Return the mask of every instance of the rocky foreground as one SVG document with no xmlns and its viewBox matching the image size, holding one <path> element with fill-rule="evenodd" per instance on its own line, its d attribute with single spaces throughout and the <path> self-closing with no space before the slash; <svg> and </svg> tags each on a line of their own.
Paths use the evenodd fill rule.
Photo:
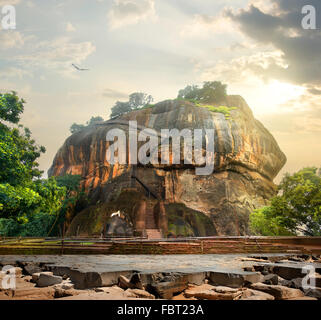
<svg viewBox="0 0 321 320">
<path fill-rule="evenodd" d="M 11 261 L 15 269 L 0 273 L 1 283 L 14 271 L 16 276 L 16 289 L 0 289 L 0 300 L 47 300 L 51 299 L 76 300 L 116 300 L 149 299 L 194 300 L 321 300 L 321 256 L 301 255 L 280 255 L 274 256 L 260 255 L 241 258 L 240 264 L 246 265 L 243 270 L 234 272 L 218 270 L 188 273 L 182 272 L 165 272 L 143 273 L 135 271 L 81 271 L 76 268 L 36 262 Z M 314 288 L 306 288 L 305 283 L 306 272 L 304 266 L 314 267 L 312 273 L 308 273 L 311 281 L 306 284 L 316 283 Z"/>
</svg>

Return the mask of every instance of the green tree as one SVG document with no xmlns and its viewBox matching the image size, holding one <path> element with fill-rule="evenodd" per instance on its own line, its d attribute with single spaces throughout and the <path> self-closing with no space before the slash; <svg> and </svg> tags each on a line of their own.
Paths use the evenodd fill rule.
<svg viewBox="0 0 321 320">
<path fill-rule="evenodd" d="M 95 117 L 91 117 L 91 119 L 90 120 L 85 123 L 87 124 L 81 124 L 73 123 L 70 128 L 70 131 L 72 134 L 80 131 L 90 126 L 92 126 L 100 122 L 104 121 L 104 120 L 101 116 L 97 116 Z"/>
<path fill-rule="evenodd" d="M 256 235 L 267 236 L 284 236 L 295 235 L 289 231 L 281 225 L 281 218 L 274 215 L 273 208 L 269 207 L 265 207 L 255 210 L 250 216 L 250 226 L 252 233 Z"/>
<path fill-rule="evenodd" d="M 227 95 L 227 85 L 221 83 L 221 82 L 217 81 L 213 81 L 211 82 L 204 82 L 203 87 L 200 92 L 200 99 L 202 102 L 209 103 L 215 103 L 222 102 L 225 98 Z"/>
<path fill-rule="evenodd" d="M 20 115 L 23 113 L 24 109 L 24 105 L 25 101 L 22 99 L 20 100 L 16 93 L 17 92 L 12 91 L 11 93 L 0 94 L 0 119 L 6 121 L 16 124 L 20 121 Z"/>
<path fill-rule="evenodd" d="M 152 96 L 145 93 L 137 92 L 135 92 L 129 96 L 129 101 L 125 102 L 123 102 L 117 101 L 110 111 L 112 111 L 111 116 L 111 118 L 115 118 L 129 112 L 140 109 L 148 105 L 153 101 L 153 97 Z"/>
<path fill-rule="evenodd" d="M 292 234 L 302 234 L 312 236 L 321 235 L 321 170 L 313 167 L 303 169 L 292 175 L 288 174 L 285 175 L 279 186 L 279 194 L 275 197 L 271 199 L 271 205 L 267 208 L 260 209 L 250 215 L 250 224 L 253 231 L 259 233 L 262 228 L 257 228 L 259 219 L 261 219 L 261 225 L 265 220 L 270 224 L 274 224 Z"/>
<path fill-rule="evenodd" d="M 73 123 L 70 128 L 70 132 L 73 134 L 82 130 L 87 127 L 86 126 L 86 125 L 81 124 Z"/>
<path fill-rule="evenodd" d="M 207 103 L 216 103 L 224 101 L 227 95 L 227 85 L 223 84 L 218 81 L 212 81 L 208 82 L 204 82 L 202 87 L 195 85 L 190 86 L 190 85 L 179 91 L 178 96 L 179 99 L 183 99 L 200 102 Z"/>
<path fill-rule="evenodd" d="M 41 154 L 45 152 L 45 148 L 37 145 L 34 139 L 32 139 L 30 130 L 19 124 L 20 117 L 24 110 L 24 102 L 17 97 L 15 92 L 0 95 L 0 164 L 1 168 L 0 175 L 0 232 L 3 234 L 17 232 L 21 232 L 25 225 L 31 221 L 34 221 L 39 214 L 48 215 L 48 219 L 57 214 L 62 206 L 62 201 L 65 196 L 66 191 L 65 187 L 59 187 L 54 178 L 46 179 L 40 179 L 42 172 L 39 170 L 37 160 Z M 9 127 L 6 123 L 10 123 Z"/>
<path fill-rule="evenodd" d="M 131 109 L 132 110 L 130 111 L 139 109 L 145 106 L 151 104 L 149 103 L 153 102 L 153 98 L 152 96 L 145 93 L 139 92 L 138 92 L 131 94 L 129 97 L 129 102 L 128 102 Z"/>
</svg>

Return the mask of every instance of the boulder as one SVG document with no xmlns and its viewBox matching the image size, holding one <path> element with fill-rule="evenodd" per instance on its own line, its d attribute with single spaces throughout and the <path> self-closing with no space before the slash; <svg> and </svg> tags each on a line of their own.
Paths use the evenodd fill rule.
<svg viewBox="0 0 321 320">
<path fill-rule="evenodd" d="M 145 289 L 142 283 L 141 275 L 138 273 L 134 273 L 130 279 L 130 283 L 133 287 L 134 288 L 140 289 L 143 290 Z"/>
<path fill-rule="evenodd" d="M 138 213 L 133 210 L 145 195 L 145 191 L 139 183 L 133 183 L 133 173 L 156 197 L 165 201 L 165 210 L 168 221 L 168 234 L 200 236 L 221 235 L 249 235 L 248 216 L 254 209 L 268 204 L 268 200 L 275 194 L 277 190 L 273 180 L 286 162 L 286 158 L 271 134 L 254 116 L 244 99 L 239 96 L 228 96 L 215 107 L 223 105 L 230 108 L 231 116 L 227 118 L 222 112 L 214 112 L 205 107 L 200 107 L 192 102 L 179 100 L 168 100 L 158 103 L 153 107 L 130 112 L 119 117 L 83 129 L 70 136 L 56 154 L 47 176 L 59 176 L 72 173 L 85 177 L 81 185 L 85 190 L 91 203 L 97 203 L 92 207 L 87 207 L 75 217 L 67 231 L 68 236 L 80 234 L 89 236 L 100 235 L 102 221 L 106 225 L 114 207 L 121 208 L 124 215 L 136 221 Z M 215 133 L 215 147 L 214 172 L 206 176 L 195 175 L 196 163 L 187 166 L 181 149 L 181 162 L 176 165 L 157 164 L 134 166 L 130 164 L 111 166 L 106 160 L 106 151 L 110 144 L 106 139 L 107 132 L 112 129 L 121 129 L 128 137 L 129 129 L 129 121 L 138 121 L 138 134 L 145 128 L 151 128 L 159 134 L 162 129 L 213 129 Z M 123 191 L 130 188 L 135 190 L 136 194 L 131 202 L 130 194 L 120 195 Z M 147 216 L 143 211 L 140 221 Z M 180 225 L 188 226 L 181 231 Z M 145 143 L 139 142 L 138 148 Z M 180 214 L 178 207 L 182 210 Z"/>
<path fill-rule="evenodd" d="M 264 281 L 263 279 L 262 283 L 267 284 L 278 285 L 279 283 L 279 279 L 278 275 L 274 274 L 269 274 L 264 276 Z"/>
<path fill-rule="evenodd" d="M 37 286 L 40 287 L 47 287 L 52 286 L 58 284 L 60 284 L 62 281 L 62 277 L 53 275 L 52 274 L 44 273 L 40 273 L 38 280 L 36 282 Z"/>
<path fill-rule="evenodd" d="M 53 273 L 51 272 L 36 272 L 38 273 L 33 273 L 32 275 L 31 282 L 36 283 L 37 283 L 37 282 L 39 278 L 41 273 L 44 274 L 49 275 L 53 275 Z"/>
<path fill-rule="evenodd" d="M 263 280 L 263 276 L 258 272 L 233 272 L 215 271 L 211 271 L 209 274 L 209 279 L 211 283 L 212 284 L 216 286 L 226 286 L 234 288 L 240 288 L 249 284 L 259 282 Z"/>
<path fill-rule="evenodd" d="M 304 296 L 303 292 L 298 289 L 294 289 L 286 287 L 279 285 L 269 285 L 261 283 L 255 283 L 250 285 L 250 288 L 256 290 L 264 292 L 269 294 L 275 297 L 276 300 L 286 300 L 294 298 L 302 297 Z"/>
<path fill-rule="evenodd" d="M 241 290 L 230 288 L 219 286 L 221 287 L 215 287 L 208 285 L 204 285 L 200 286 L 190 287 L 189 288 L 185 290 L 184 295 L 185 297 L 190 298 L 192 297 L 197 299 L 204 300 L 204 299 L 209 300 L 235 300 L 239 299 L 242 295 L 243 290 Z"/>
<path fill-rule="evenodd" d="M 264 292 L 251 289 L 246 289 L 242 294 L 240 300 L 275 300 L 274 296 Z"/>
<path fill-rule="evenodd" d="M 128 278 L 122 275 L 120 275 L 119 278 L 118 286 L 123 289 L 133 288 L 135 287 L 134 284 L 132 284 Z"/>
<path fill-rule="evenodd" d="M 31 275 L 35 273 L 39 273 L 43 271 L 39 264 L 35 263 L 27 263 L 23 268 L 26 274 Z"/>
<path fill-rule="evenodd" d="M 306 296 L 316 298 L 319 300 L 321 300 L 321 288 L 310 288 L 312 289 L 308 289 L 304 291 Z"/>
<path fill-rule="evenodd" d="M 165 299 L 171 299 L 175 294 L 180 293 L 186 289 L 187 288 L 187 284 L 184 280 L 183 282 L 179 281 L 173 281 L 169 282 L 163 282 L 155 283 L 149 286 L 154 292 L 154 289 L 156 293 L 160 298 Z"/>
</svg>

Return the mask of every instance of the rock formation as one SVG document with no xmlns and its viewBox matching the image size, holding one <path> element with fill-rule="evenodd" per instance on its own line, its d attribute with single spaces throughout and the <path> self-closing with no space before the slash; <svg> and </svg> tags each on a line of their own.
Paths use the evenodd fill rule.
<svg viewBox="0 0 321 320">
<path fill-rule="evenodd" d="M 223 114 L 200 107 L 188 101 L 176 100 L 168 100 L 157 104 L 153 107 L 132 112 L 111 120 L 88 127 L 70 136 L 59 150 L 49 171 L 49 177 L 67 174 L 77 174 L 83 177 L 82 185 L 88 194 L 92 205 L 75 217 L 68 231 L 69 234 L 97 235 L 103 233 L 107 234 L 111 221 L 110 215 L 119 209 L 124 214 L 134 234 L 140 234 L 149 229 L 160 229 L 165 236 L 249 235 L 248 221 L 250 211 L 267 204 L 269 199 L 275 194 L 276 190 L 273 180 L 286 162 L 286 158 L 271 134 L 253 115 L 245 100 L 239 96 L 228 96 L 221 105 L 233 108 L 229 119 Z M 215 129 L 215 168 L 213 174 L 206 176 L 195 175 L 195 166 L 182 164 L 169 166 L 153 165 L 110 165 L 106 158 L 106 151 L 111 142 L 106 142 L 106 133 L 113 128 L 119 128 L 128 133 L 128 123 L 131 119 L 137 121 L 139 130 L 147 127 L 159 131 L 166 128 L 188 129 Z"/>
</svg>

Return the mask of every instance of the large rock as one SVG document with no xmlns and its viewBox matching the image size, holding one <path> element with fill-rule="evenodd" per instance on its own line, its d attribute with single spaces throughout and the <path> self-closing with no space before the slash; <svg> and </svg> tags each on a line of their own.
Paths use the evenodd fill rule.
<svg viewBox="0 0 321 320">
<path fill-rule="evenodd" d="M 255 283 L 250 286 L 253 290 L 262 291 L 271 295 L 275 297 L 276 300 L 287 300 L 295 298 L 303 297 L 304 296 L 303 292 L 298 289 L 294 289 L 286 287 L 279 285 L 269 285 L 261 283 Z"/>
<path fill-rule="evenodd" d="M 44 273 L 40 273 L 39 277 L 36 282 L 37 286 L 40 287 L 47 287 L 52 286 L 58 284 L 60 284 L 62 281 L 62 277 L 53 275 L 52 274 Z"/>
<path fill-rule="evenodd" d="M 187 289 L 185 290 L 184 295 L 188 298 L 194 298 L 202 300 L 206 299 L 207 300 L 235 300 L 239 299 L 242 295 L 244 290 L 240 290 L 227 287 L 221 287 L 223 286 L 216 287 L 206 284 L 199 286 L 191 286 Z"/>
<path fill-rule="evenodd" d="M 240 300 L 275 300 L 274 296 L 264 292 L 256 290 L 248 289 L 246 289 L 242 294 Z"/>
<path fill-rule="evenodd" d="M 249 284 L 258 282 L 263 281 L 264 278 L 260 273 L 256 272 L 233 272 L 217 271 L 213 271 L 209 273 L 209 279 L 212 284 L 218 286 L 227 286 L 233 288 L 239 288 L 245 286 Z"/>
<path fill-rule="evenodd" d="M 248 222 L 249 213 L 254 209 L 267 204 L 269 198 L 275 194 L 276 190 L 273 180 L 285 163 L 286 159 L 274 138 L 262 124 L 255 119 L 244 99 L 239 96 L 229 96 L 220 105 L 237 108 L 231 111 L 231 119 L 226 119 L 224 114 L 210 111 L 186 101 L 170 100 L 158 103 L 154 107 L 128 113 L 116 119 L 90 126 L 68 138 L 58 152 L 49 171 L 49 176 L 57 176 L 67 174 L 80 174 L 83 178 L 82 184 L 85 188 L 93 205 L 76 216 L 68 230 L 68 235 L 99 235 L 104 231 L 107 235 L 111 225 L 110 213 L 120 210 L 124 213 L 126 225 L 121 232 L 128 234 L 135 228 L 135 222 L 143 226 L 146 215 L 141 202 L 146 192 L 143 185 L 147 186 L 149 193 L 159 200 L 164 201 L 165 205 L 154 203 L 154 218 L 158 219 L 165 211 L 166 219 L 161 220 L 159 227 L 169 235 L 193 235 L 197 236 L 216 235 L 245 235 L 249 233 Z M 110 129 L 119 128 L 128 133 L 128 120 L 137 120 L 139 131 L 147 126 L 156 130 L 176 128 L 180 130 L 184 128 L 195 129 L 215 129 L 215 169 L 212 175 L 204 176 L 195 176 L 195 164 L 186 166 L 182 160 L 180 165 L 140 165 L 136 166 L 126 165 L 110 166 L 106 159 L 106 151 L 109 145 L 106 141 L 106 134 Z M 132 179 L 133 174 L 141 183 Z M 125 193 L 129 189 L 133 193 Z M 99 200 L 101 205 L 96 204 Z"/>
</svg>

